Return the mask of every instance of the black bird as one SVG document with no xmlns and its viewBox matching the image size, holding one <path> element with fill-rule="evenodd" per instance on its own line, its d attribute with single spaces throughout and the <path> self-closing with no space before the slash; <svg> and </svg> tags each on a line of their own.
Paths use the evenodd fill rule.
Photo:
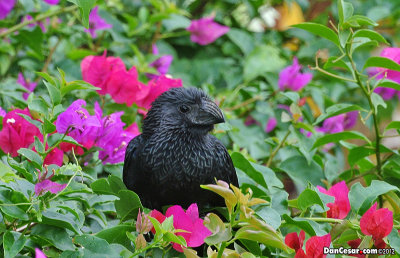
<svg viewBox="0 0 400 258">
<path fill-rule="evenodd" d="M 224 117 L 222 112 L 216 104 L 201 90 L 194 88 L 172 88 L 162 94 L 153 102 L 152 106 L 143 122 L 142 134 L 131 140 L 126 150 L 123 172 L 123 180 L 127 188 L 137 193 L 145 207 L 160 210 L 162 206 L 179 204 L 186 209 L 191 203 L 196 203 L 201 207 L 212 207 L 224 205 L 223 199 L 214 193 L 200 188 L 201 184 L 215 183 L 215 178 L 238 186 L 238 179 L 231 159 L 224 145 L 215 137 L 207 133 L 213 130 L 215 124 L 224 122 Z"/>
</svg>

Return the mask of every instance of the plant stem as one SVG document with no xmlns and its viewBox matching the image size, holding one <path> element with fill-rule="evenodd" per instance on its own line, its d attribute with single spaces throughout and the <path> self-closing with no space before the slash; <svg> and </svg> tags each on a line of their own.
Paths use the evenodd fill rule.
<svg viewBox="0 0 400 258">
<path fill-rule="evenodd" d="M 7 36 L 7 35 L 12 33 L 26 26 L 27 25 L 37 23 L 37 22 L 56 15 L 63 13 L 71 12 L 79 8 L 77 7 L 79 6 L 74 5 L 63 8 L 61 8 L 45 14 L 41 14 L 35 17 L 34 19 L 30 20 L 26 20 L 23 22 L 16 25 L 1 33 L 0 34 L 0 38 L 3 37 Z"/>
<path fill-rule="evenodd" d="M 372 114 L 374 125 L 376 141 L 375 151 L 377 163 L 377 168 L 378 174 L 381 174 L 381 167 L 380 148 L 380 143 L 381 137 L 380 135 L 378 122 L 376 109 L 375 108 L 372 102 L 371 96 L 371 92 L 368 92 L 361 80 L 360 77 L 359 73 L 353 60 L 348 50 L 347 49 L 346 54 L 351 64 L 354 71 L 354 78 L 364 94 L 367 98 Z"/>
<path fill-rule="evenodd" d="M 341 223 L 345 220 L 339 219 L 330 218 L 316 217 L 304 217 L 304 219 L 313 220 L 311 221 L 320 222 L 337 223 Z"/>
<path fill-rule="evenodd" d="M 236 110 L 242 107 L 244 107 L 252 103 L 262 99 L 262 97 L 257 95 L 258 96 L 256 96 L 245 101 L 239 104 L 232 107 L 225 108 L 225 110 L 230 111 Z"/>
<path fill-rule="evenodd" d="M 269 167 L 273 159 L 279 150 L 283 145 L 285 142 L 287 138 L 290 134 L 290 130 L 288 130 L 281 142 L 279 144 L 271 154 L 269 157 L 268 162 L 267 160 L 266 166 Z"/>
<path fill-rule="evenodd" d="M 227 246 L 227 242 L 224 242 L 222 243 L 217 255 L 217 258 L 221 258 L 224 250 L 226 247 Z"/>
</svg>

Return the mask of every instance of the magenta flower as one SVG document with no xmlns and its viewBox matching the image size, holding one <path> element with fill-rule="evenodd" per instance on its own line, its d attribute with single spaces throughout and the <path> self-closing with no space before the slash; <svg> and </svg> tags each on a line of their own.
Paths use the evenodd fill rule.
<svg viewBox="0 0 400 258">
<path fill-rule="evenodd" d="M 35 258 L 47 258 L 47 257 L 39 248 L 35 248 Z"/>
<path fill-rule="evenodd" d="M 51 5 L 55 5 L 59 3 L 60 0 L 44 0 L 47 4 Z"/>
<path fill-rule="evenodd" d="M 334 185 L 328 190 L 320 186 L 317 186 L 318 190 L 322 193 L 335 197 L 335 199 L 333 203 L 329 203 L 326 205 L 330 208 L 327 212 L 327 217 L 332 218 L 340 219 L 344 219 L 347 215 L 349 212 L 351 208 L 348 196 L 349 190 L 344 180 Z"/>
<path fill-rule="evenodd" d="M 0 147 L 5 153 L 9 153 L 13 157 L 19 156 L 17 151 L 21 148 L 28 148 L 34 141 L 34 136 L 36 136 L 40 139 L 42 139 L 42 136 L 38 128 L 26 120 L 18 114 L 23 114 L 31 117 L 29 112 L 27 109 L 23 110 L 19 109 L 15 109 L 7 113 L 3 119 L 3 126 L 0 132 Z"/>
<path fill-rule="evenodd" d="M 279 87 L 282 91 L 286 89 L 294 91 L 298 91 L 300 90 L 311 81 L 313 75 L 310 73 L 301 73 L 301 65 L 299 65 L 297 57 L 293 57 L 293 64 L 285 68 L 280 72 L 279 77 L 279 82 L 278 80 Z"/>
<path fill-rule="evenodd" d="M 191 41 L 192 41 L 201 45 L 205 45 L 209 44 L 213 42 L 218 38 L 225 34 L 229 31 L 229 27 L 218 24 L 213 21 L 214 18 L 215 17 L 212 16 L 208 17 L 202 18 L 198 20 L 193 20 L 187 30 L 191 32 L 191 38 L 190 36 Z"/>
<path fill-rule="evenodd" d="M 43 162 L 44 165 L 57 164 L 55 165 L 62 166 L 63 162 L 63 158 L 64 154 L 62 150 L 58 148 L 54 148 L 46 157 Z"/>
<path fill-rule="evenodd" d="M 112 25 L 107 23 L 106 21 L 99 16 L 98 11 L 98 6 L 97 6 L 92 9 L 90 14 L 89 17 L 89 29 L 85 29 L 85 32 L 89 32 L 91 34 L 92 38 L 96 38 L 97 36 L 96 31 L 101 30 L 112 28 Z"/>
<path fill-rule="evenodd" d="M 322 127 L 317 129 L 320 131 L 326 133 L 336 133 L 341 132 L 347 129 L 350 129 L 355 126 L 356 122 L 357 122 L 358 112 L 356 111 L 346 113 L 331 117 L 325 120 Z"/>
<path fill-rule="evenodd" d="M 48 172 L 47 166 L 45 166 L 45 171 L 42 175 L 40 171 L 39 170 L 38 177 L 38 184 L 37 182 L 34 188 L 35 194 L 38 196 L 43 194 L 49 191 L 54 194 L 56 194 L 61 191 L 64 190 L 67 185 L 68 184 L 59 184 L 50 180 L 54 175 L 54 173 L 52 174 L 47 178 L 46 179 Z"/>
<path fill-rule="evenodd" d="M 91 116 L 86 109 L 81 107 L 86 105 L 86 103 L 83 99 L 78 99 L 71 104 L 66 110 L 57 117 L 56 124 L 57 132 L 63 134 L 67 132 L 73 138 L 81 144 L 87 148 L 90 148 L 94 143 L 95 138 L 97 135 L 92 134 L 88 128 L 97 127 L 101 126 L 98 120 L 95 116 Z"/>
<path fill-rule="evenodd" d="M 16 2 L 15 0 L 0 0 L 0 20 L 3 19 L 5 19 L 14 7 L 14 6 Z"/>
<path fill-rule="evenodd" d="M 366 235 L 372 235 L 374 240 L 379 240 L 389 235 L 393 227 L 393 212 L 385 208 L 376 209 L 378 204 L 376 203 L 370 207 L 360 219 L 360 227 L 362 232 Z"/>
<path fill-rule="evenodd" d="M 6 115 L 6 111 L 0 107 L 0 117 L 4 117 Z"/>
<path fill-rule="evenodd" d="M 277 119 L 273 117 L 271 118 L 269 118 L 265 128 L 265 132 L 268 133 L 274 130 L 277 124 Z"/>
<path fill-rule="evenodd" d="M 26 88 L 29 92 L 27 92 L 23 93 L 23 98 L 26 100 L 29 96 L 30 93 L 33 92 L 37 85 L 37 83 L 35 82 L 30 82 L 26 80 L 21 72 L 18 75 L 17 83 L 21 85 Z"/>
<path fill-rule="evenodd" d="M 150 214 L 150 216 L 157 219 L 161 223 L 168 217 L 173 216 L 173 224 L 175 229 L 182 229 L 188 232 L 179 232 L 175 234 L 184 237 L 188 247 L 197 247 L 203 244 L 205 239 L 213 233 L 209 229 L 203 225 L 203 220 L 199 216 L 197 204 L 193 203 L 195 204 L 191 204 L 185 212 L 181 206 L 177 205 L 169 207 L 166 212 L 165 216 L 156 210 L 153 210 Z M 173 248 L 179 252 L 183 252 L 182 246 L 173 242 Z"/>
<path fill-rule="evenodd" d="M 285 240 L 285 244 L 296 251 L 294 258 L 322 258 L 326 257 L 323 251 L 324 247 L 329 247 L 331 242 L 331 237 L 329 233 L 323 236 L 314 236 L 308 239 L 306 243 L 306 253 L 303 249 L 303 244 L 305 237 L 305 231 L 301 230 L 300 234 L 293 232 L 286 235 Z"/>
<path fill-rule="evenodd" d="M 142 107 L 148 109 L 150 108 L 153 101 L 164 92 L 170 89 L 171 88 L 175 88 L 182 87 L 182 80 L 180 79 L 172 79 L 164 75 L 161 75 L 149 81 L 147 86 L 144 90 L 147 88 L 148 92 L 149 93 L 142 98 L 136 100 L 136 104 L 140 107 Z"/>
<path fill-rule="evenodd" d="M 170 66 L 173 60 L 173 56 L 171 55 L 164 55 L 162 56 L 153 62 L 148 66 L 153 67 L 159 72 L 159 74 L 163 75 L 167 74 Z M 159 53 L 158 49 L 156 45 L 157 44 L 153 44 L 152 48 L 153 52 L 152 50 L 153 55 L 158 55 Z M 155 78 L 157 76 L 153 74 L 146 74 L 147 77 L 151 79 Z"/>
<path fill-rule="evenodd" d="M 377 79 L 381 79 L 385 77 L 390 80 L 394 81 L 400 84 L 400 72 L 398 71 L 391 70 L 384 68 L 377 67 L 370 70 L 369 72 L 371 76 L 378 74 L 376 77 Z M 399 64 L 400 64 L 400 48 L 393 48 L 390 47 L 383 49 L 380 55 L 381 57 L 385 57 L 390 59 Z M 400 91 L 390 88 L 378 87 L 374 89 L 374 92 L 380 95 L 381 95 L 384 100 L 388 100 L 392 98 L 396 93 L 400 99 Z"/>
</svg>

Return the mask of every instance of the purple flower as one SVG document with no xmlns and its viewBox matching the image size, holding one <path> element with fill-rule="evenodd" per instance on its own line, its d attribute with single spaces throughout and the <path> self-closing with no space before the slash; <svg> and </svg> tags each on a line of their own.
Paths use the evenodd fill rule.
<svg viewBox="0 0 400 258">
<path fill-rule="evenodd" d="M 38 177 L 38 184 L 37 182 L 34 188 L 35 194 L 38 196 L 45 193 L 49 191 L 54 194 L 55 194 L 63 190 L 64 190 L 67 185 L 68 184 L 59 184 L 50 180 L 54 175 L 54 173 L 52 174 L 47 178 L 46 179 L 48 172 L 48 168 L 49 167 L 45 166 L 45 171 L 42 175 L 40 171 L 39 170 Z"/>
<path fill-rule="evenodd" d="M 89 32 L 91 34 L 92 38 L 96 38 L 97 36 L 96 31 L 99 30 L 107 29 L 112 28 L 112 25 L 107 23 L 106 21 L 99 16 L 98 11 L 98 6 L 97 6 L 92 9 L 90 14 L 89 17 L 89 29 L 85 29 L 85 32 Z"/>
<path fill-rule="evenodd" d="M 212 16 L 208 17 L 202 18 L 198 20 L 193 20 L 187 30 L 191 32 L 191 38 L 190 36 L 191 41 L 192 41 L 201 45 L 205 45 L 209 44 L 213 42 L 218 38 L 225 34 L 229 31 L 229 27 L 218 24 L 213 21 L 214 17 Z"/>
<path fill-rule="evenodd" d="M 338 133 L 351 128 L 356 124 L 357 120 L 358 112 L 356 111 L 346 113 L 331 117 L 325 120 L 322 127 L 318 129 L 320 131 L 326 133 Z"/>
<path fill-rule="evenodd" d="M 271 118 L 269 118 L 265 128 L 265 132 L 268 133 L 274 130 L 277 124 L 277 119 L 273 117 Z"/>
<path fill-rule="evenodd" d="M 171 55 L 166 55 L 162 56 L 153 62 L 148 66 L 153 67 L 162 75 L 167 74 L 170 66 L 173 60 L 173 56 Z M 152 50 L 153 55 L 158 55 L 159 53 L 158 49 L 155 43 L 154 45 L 153 43 Z M 147 77 L 151 79 L 152 79 L 157 76 L 153 75 L 155 74 L 146 74 Z"/>
<path fill-rule="evenodd" d="M 23 98 L 26 100 L 31 92 L 36 88 L 37 84 L 36 82 L 28 82 L 24 77 L 22 73 L 20 72 L 18 75 L 17 83 L 21 85 L 26 88 L 29 92 L 27 92 L 23 93 Z"/>
<path fill-rule="evenodd" d="M 98 103 L 96 101 L 95 106 L 96 117 L 101 121 L 101 128 L 98 129 L 97 133 L 97 137 L 95 143 L 96 146 L 102 148 L 99 152 L 99 157 L 103 162 L 103 164 L 110 163 L 112 164 L 122 162 L 124 159 L 126 147 L 129 142 L 132 138 L 136 136 L 131 130 L 124 130 L 123 128 L 125 124 L 121 121 L 121 117 L 123 112 L 114 113 L 105 117 L 102 117 L 102 111 Z"/>
<path fill-rule="evenodd" d="M 287 89 L 295 91 L 299 91 L 300 90 L 311 81 L 312 77 L 312 73 L 301 73 L 301 65 L 299 65 L 297 57 L 293 57 L 293 64 L 285 68 L 280 72 L 279 77 L 279 82 L 278 82 L 280 90 L 284 90 Z"/>
<path fill-rule="evenodd" d="M 59 0 L 44 0 L 47 4 L 54 5 L 58 4 L 59 2 Z"/>
<path fill-rule="evenodd" d="M 91 116 L 86 109 L 81 107 L 86 105 L 86 103 L 83 99 L 78 99 L 71 104 L 66 110 L 57 117 L 56 124 L 57 132 L 63 134 L 68 131 L 70 136 L 74 138 L 79 143 L 83 145 L 87 148 L 90 148 L 94 143 L 94 141 L 97 135 L 93 133 L 92 128 L 101 126 L 96 116 Z"/>
<path fill-rule="evenodd" d="M 35 248 L 35 258 L 47 258 L 47 257 L 39 248 Z"/>
<path fill-rule="evenodd" d="M 370 70 L 369 69 L 370 76 L 372 76 L 377 74 L 376 79 L 380 79 L 384 78 L 385 75 L 387 79 L 388 79 L 396 82 L 400 84 L 400 72 L 398 71 L 390 70 L 385 68 L 381 68 L 377 67 L 379 68 L 374 68 Z M 390 59 L 399 64 L 400 64 L 400 48 L 393 48 L 389 47 L 384 49 L 383 50 L 380 55 L 381 57 L 385 57 Z M 374 89 L 374 92 L 380 95 L 381 95 L 384 100 L 388 100 L 391 99 L 397 92 L 397 94 L 400 99 L 400 91 L 390 88 L 389 88 L 378 87 Z"/>
<path fill-rule="evenodd" d="M 15 0 L 0 0 L 0 20 L 6 18 L 11 11 L 13 9 L 16 2 Z"/>
<path fill-rule="evenodd" d="M 0 107 L 0 117 L 4 117 L 6 115 L 6 111 Z"/>
</svg>

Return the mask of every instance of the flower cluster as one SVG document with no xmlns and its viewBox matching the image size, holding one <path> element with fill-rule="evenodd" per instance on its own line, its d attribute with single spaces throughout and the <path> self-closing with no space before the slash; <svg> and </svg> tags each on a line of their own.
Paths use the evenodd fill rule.
<svg viewBox="0 0 400 258">
<path fill-rule="evenodd" d="M 109 93 L 116 103 L 124 103 L 130 106 L 135 103 L 140 107 L 148 109 L 153 101 L 162 93 L 172 87 L 181 87 L 183 82 L 179 79 L 171 79 L 164 75 L 157 76 L 149 81 L 147 85 L 139 81 L 136 67 L 133 67 L 127 71 L 124 62 L 118 57 L 106 57 L 106 52 L 101 56 L 89 56 L 83 59 L 81 66 L 83 80 L 84 80 L 99 88 L 98 93 L 104 95 Z"/>
<path fill-rule="evenodd" d="M 349 200 L 348 196 L 349 190 L 344 180 L 334 185 L 328 190 L 320 186 L 317 186 L 318 190 L 322 193 L 335 197 L 334 203 L 328 203 L 327 205 L 330 209 L 327 213 L 327 217 L 331 218 L 344 219 L 347 215 L 351 209 Z"/>
<path fill-rule="evenodd" d="M 194 203 L 187 208 L 186 213 L 181 206 L 177 205 L 169 207 L 166 212 L 165 216 L 160 212 L 154 209 L 150 214 L 150 216 L 156 219 L 161 223 L 168 217 L 173 216 L 173 225 L 175 229 L 180 229 L 186 232 L 177 232 L 176 235 L 182 236 L 186 240 L 187 246 L 192 247 L 198 247 L 204 243 L 204 239 L 212 234 L 212 233 L 208 228 L 203 225 L 203 219 L 199 218 L 198 206 Z M 174 243 L 173 248 L 178 251 L 183 252 L 182 246 L 178 244 Z M 155 233 L 154 228 L 151 232 Z"/>
<path fill-rule="evenodd" d="M 126 147 L 130 140 L 139 134 L 137 127 L 137 124 L 127 130 L 123 130 L 124 124 L 121 120 L 122 112 L 114 113 L 110 115 L 103 117 L 103 113 L 98 103 L 95 103 L 95 115 L 90 115 L 88 111 L 81 106 L 86 106 L 86 102 L 82 99 L 78 99 L 71 104 L 64 112 L 59 115 L 56 121 L 56 126 L 58 133 L 67 134 L 76 140 L 80 144 L 86 148 L 90 148 L 94 146 L 101 148 L 99 152 L 99 158 L 105 163 L 117 163 L 123 161 Z"/>
<path fill-rule="evenodd" d="M 327 256 L 323 254 L 324 247 L 329 247 L 331 242 L 331 237 L 329 233 L 323 236 L 314 236 L 308 239 L 306 243 L 306 253 L 303 249 L 303 244 L 305 237 L 305 231 L 301 230 L 300 234 L 293 232 L 286 235 L 285 240 L 285 244 L 291 248 L 295 250 L 296 254 L 295 253 L 295 258 L 322 258 Z"/>
</svg>

